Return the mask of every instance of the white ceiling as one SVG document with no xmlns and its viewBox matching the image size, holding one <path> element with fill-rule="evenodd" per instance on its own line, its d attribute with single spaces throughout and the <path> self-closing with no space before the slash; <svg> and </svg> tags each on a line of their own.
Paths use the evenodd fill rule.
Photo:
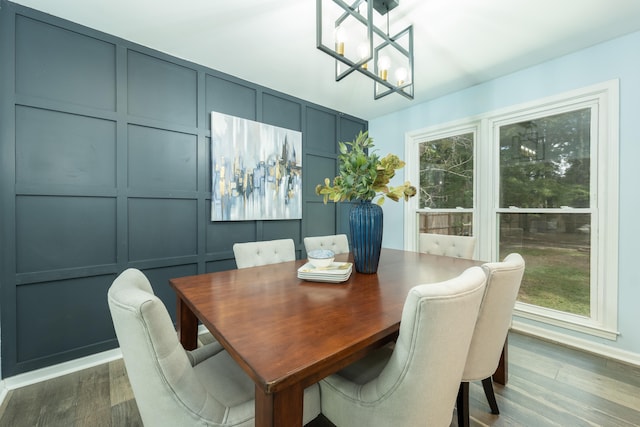
<svg viewBox="0 0 640 427">
<path fill-rule="evenodd" d="M 411 101 L 394 93 L 378 100 L 373 100 L 373 81 L 356 72 L 339 82 L 335 81 L 333 59 L 316 48 L 315 17 L 316 0 L 50 0 L 12 0 L 18 3 L 250 81 L 288 94 L 365 119 L 370 119 L 423 102 L 640 29 L 640 0 L 400 0 L 400 5 L 390 12 L 391 35 L 412 23 L 414 28 L 415 72 L 415 99 Z"/>
</svg>

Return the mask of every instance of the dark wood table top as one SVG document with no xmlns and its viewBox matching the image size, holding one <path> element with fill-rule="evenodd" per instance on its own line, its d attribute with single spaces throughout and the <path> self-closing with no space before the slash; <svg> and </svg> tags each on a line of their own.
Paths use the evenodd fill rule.
<svg viewBox="0 0 640 427">
<path fill-rule="evenodd" d="M 429 255 L 398 250 L 383 249 L 377 274 L 359 274 L 354 270 L 348 281 L 336 284 L 303 281 L 297 278 L 297 269 L 306 263 L 306 259 L 258 267 L 178 278 L 170 281 L 180 300 L 211 332 L 251 377 L 263 393 L 274 393 L 293 385 L 306 387 L 333 373 L 396 336 L 405 300 L 410 289 L 416 285 L 437 282 L 455 277 L 471 266 L 480 265 L 479 261 Z M 352 261 L 351 255 L 336 255 L 336 261 Z"/>
</svg>

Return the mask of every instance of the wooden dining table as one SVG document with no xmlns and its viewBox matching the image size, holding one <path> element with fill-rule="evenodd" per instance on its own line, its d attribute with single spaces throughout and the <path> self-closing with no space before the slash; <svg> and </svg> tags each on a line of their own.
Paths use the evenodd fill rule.
<svg viewBox="0 0 640 427">
<path fill-rule="evenodd" d="M 431 255 L 383 248 L 377 274 L 360 274 L 354 270 L 348 280 L 341 283 L 303 281 L 297 277 L 297 271 L 307 260 L 300 260 L 251 268 L 231 270 L 171 279 L 170 284 L 177 294 L 177 327 L 180 340 L 186 350 L 197 346 L 198 319 L 210 331 L 255 383 L 255 426 L 302 426 L 303 390 L 397 337 L 404 303 L 410 288 L 420 284 L 434 283 L 456 277 L 469 267 L 481 265 L 481 261 Z M 506 380 L 506 351 L 494 379 L 503 384 Z M 336 262 L 353 262 L 351 254 L 336 255 Z M 456 325 L 441 325 L 454 335 Z"/>
</svg>

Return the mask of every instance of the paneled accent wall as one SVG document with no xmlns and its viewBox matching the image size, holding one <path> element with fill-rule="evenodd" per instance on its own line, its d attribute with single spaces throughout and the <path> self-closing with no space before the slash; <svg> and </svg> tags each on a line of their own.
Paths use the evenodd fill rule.
<svg viewBox="0 0 640 427">
<path fill-rule="evenodd" d="M 303 237 L 347 231 L 346 208 L 324 203 L 314 192 L 315 185 L 336 173 L 337 140 L 350 140 L 368 124 L 364 121 L 236 78 L 3 0 L 0 4 L 0 146 L 1 268 L 1 374 L 5 377 L 117 347 L 105 294 L 116 275 L 130 266 L 143 270 L 173 316 L 175 312 L 175 296 L 168 285 L 168 278 L 234 268 L 232 245 L 237 242 L 293 237 L 299 257 L 304 257 Z M 303 220 L 210 222 L 210 115 L 212 110 L 303 132 Z"/>
</svg>

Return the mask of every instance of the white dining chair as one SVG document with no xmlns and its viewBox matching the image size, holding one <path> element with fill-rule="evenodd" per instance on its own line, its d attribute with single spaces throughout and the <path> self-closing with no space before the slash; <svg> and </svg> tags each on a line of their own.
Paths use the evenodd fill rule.
<svg viewBox="0 0 640 427">
<path fill-rule="evenodd" d="M 441 255 L 469 259 L 473 259 L 476 241 L 476 237 L 472 236 L 467 236 L 445 235 L 429 233 L 420 233 L 419 238 L 419 252 L 436 255 Z"/>
<path fill-rule="evenodd" d="M 482 267 L 487 277 L 486 289 L 480 309 L 464 369 L 457 399 L 458 426 L 469 427 L 469 381 L 482 381 L 483 388 L 492 413 L 500 414 L 493 389 L 492 376 L 498 366 L 500 358 L 511 323 L 513 310 L 520 287 L 525 268 L 525 262 L 521 255 L 513 253 L 506 256 L 503 262 L 486 263 Z"/>
<path fill-rule="evenodd" d="M 331 250 L 336 254 L 349 253 L 349 242 L 346 234 L 339 234 L 337 235 L 316 236 L 310 237 L 305 237 L 304 240 L 305 249 L 307 253 L 311 252 L 312 250 L 323 249 L 327 249 Z"/>
<path fill-rule="evenodd" d="M 295 249 L 295 244 L 293 239 L 277 239 L 279 240 L 260 241 L 256 242 L 234 243 L 233 248 L 236 264 L 238 269 L 253 267 L 296 260 Z"/>
<path fill-rule="evenodd" d="M 451 422 L 456 396 L 485 286 L 486 276 L 480 267 L 471 267 L 456 278 L 435 284 L 418 285 L 410 290 L 403 308 L 398 339 L 394 346 L 386 346 L 347 367 L 343 370 L 320 381 L 322 413 L 336 426 L 364 426 L 373 427 L 404 426 L 448 426 Z"/>
<path fill-rule="evenodd" d="M 254 426 L 255 416 L 255 384 L 225 350 L 216 342 L 189 352 L 184 350 L 178 340 L 177 335 L 165 306 L 154 294 L 151 285 L 143 273 L 135 269 L 127 269 L 116 278 L 108 292 L 108 303 L 117 337 L 136 402 L 144 425 L 151 426 L 190 426 L 247 427 Z M 315 384 L 304 390 L 303 417 L 305 424 L 320 415 L 319 386 Z"/>
</svg>

